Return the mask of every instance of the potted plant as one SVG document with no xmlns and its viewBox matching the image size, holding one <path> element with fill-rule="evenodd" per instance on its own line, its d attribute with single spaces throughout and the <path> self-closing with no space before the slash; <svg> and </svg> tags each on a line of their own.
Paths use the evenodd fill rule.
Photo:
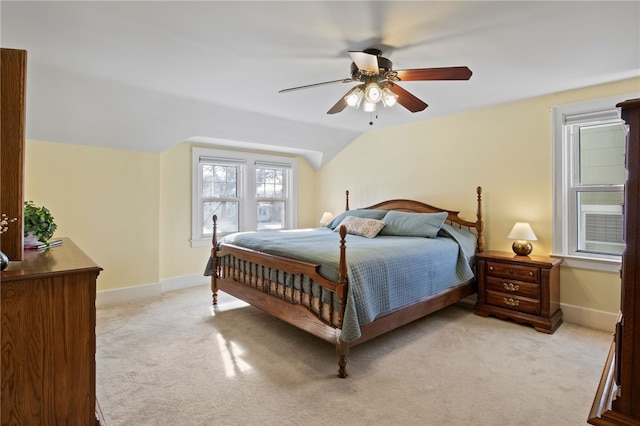
<svg viewBox="0 0 640 426">
<path fill-rule="evenodd" d="M 43 206 L 38 207 L 31 201 L 24 201 L 24 234 L 25 238 L 31 237 L 36 238 L 41 243 L 48 244 L 57 227 L 49 210 Z"/>
</svg>

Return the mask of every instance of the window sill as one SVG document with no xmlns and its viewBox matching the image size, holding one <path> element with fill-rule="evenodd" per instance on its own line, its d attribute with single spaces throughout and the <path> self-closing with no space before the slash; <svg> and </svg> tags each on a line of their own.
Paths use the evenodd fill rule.
<svg viewBox="0 0 640 426">
<path fill-rule="evenodd" d="M 564 260 L 563 265 L 565 266 L 584 269 L 620 273 L 621 260 L 592 257 L 580 256 L 561 254 L 551 254 L 552 257 L 562 258 Z"/>
<path fill-rule="evenodd" d="M 206 238 L 208 239 L 192 239 L 191 242 L 191 246 L 192 248 L 199 247 L 203 247 L 207 246 L 210 247 L 212 246 L 212 242 L 211 238 Z"/>
</svg>

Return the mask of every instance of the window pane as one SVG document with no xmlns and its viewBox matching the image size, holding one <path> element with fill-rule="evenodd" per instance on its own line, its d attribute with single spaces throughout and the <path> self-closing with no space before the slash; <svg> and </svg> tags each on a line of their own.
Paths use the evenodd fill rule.
<svg viewBox="0 0 640 426">
<path fill-rule="evenodd" d="M 274 201 L 272 202 L 259 202 L 257 208 L 257 230 L 278 229 L 285 229 L 285 218 L 286 206 L 284 201 Z"/>
<path fill-rule="evenodd" d="M 622 214 L 623 192 L 578 192 L 578 251 L 607 254 L 621 254 L 624 248 L 623 237 L 623 218 Z"/>
<path fill-rule="evenodd" d="M 256 171 L 256 198 L 282 198 L 286 197 L 286 190 L 287 176 L 288 171 L 281 169 L 257 168 Z"/>
<path fill-rule="evenodd" d="M 580 185 L 609 185 L 624 184 L 625 180 L 624 154 L 626 133 L 623 125 L 619 123 L 614 124 L 581 126 L 579 133 L 579 155 L 580 159 L 579 170 Z"/>
<path fill-rule="evenodd" d="M 203 216 L 204 220 L 203 225 L 203 235 L 213 235 L 213 229 L 212 216 L 217 214 L 217 234 L 235 232 L 239 231 L 239 202 L 220 201 L 203 202 Z"/>
<path fill-rule="evenodd" d="M 213 183 L 214 169 L 212 165 L 204 164 L 202 167 L 202 197 L 213 197 Z"/>
<path fill-rule="evenodd" d="M 232 198 L 236 197 L 237 191 L 237 166 L 211 165 L 203 165 L 203 196 L 211 198 Z"/>
</svg>

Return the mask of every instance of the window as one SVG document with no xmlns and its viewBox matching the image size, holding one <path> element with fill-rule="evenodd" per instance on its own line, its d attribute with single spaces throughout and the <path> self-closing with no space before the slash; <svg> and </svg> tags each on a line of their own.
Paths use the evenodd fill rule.
<svg viewBox="0 0 640 426">
<path fill-rule="evenodd" d="M 296 202 L 294 194 L 296 163 L 293 158 L 199 148 L 193 148 L 192 153 L 193 160 L 192 233 L 192 246 L 209 245 L 213 232 L 212 216 L 217 215 L 217 232 L 219 237 L 233 232 L 275 229 L 291 229 L 296 226 L 295 209 Z"/>
<path fill-rule="evenodd" d="M 626 175 L 624 160 L 626 135 L 626 128 L 615 107 L 616 103 L 638 95 L 628 95 L 619 97 L 562 106 L 553 108 L 553 126 L 554 212 L 553 253 L 564 258 L 567 264 L 590 269 L 617 271 L 624 247 L 622 206 L 624 198 L 624 186 Z"/>
<path fill-rule="evenodd" d="M 255 195 L 257 203 L 257 230 L 272 229 L 286 229 L 287 215 L 289 168 L 281 165 L 256 162 Z"/>
</svg>

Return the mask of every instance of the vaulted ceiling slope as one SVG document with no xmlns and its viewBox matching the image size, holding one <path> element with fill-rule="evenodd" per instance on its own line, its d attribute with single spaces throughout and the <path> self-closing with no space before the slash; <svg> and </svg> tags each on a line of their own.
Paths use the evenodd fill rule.
<svg viewBox="0 0 640 426">
<path fill-rule="evenodd" d="M 314 167 L 321 167 L 363 132 L 551 93 L 640 76 L 640 1 L 579 1 L 557 2 L 523 1 L 423 1 L 254 1 L 1 1 L 0 8 L 2 47 L 28 50 L 27 138 L 158 153 L 188 139 L 294 152 L 306 156 Z M 467 66 L 474 72 L 469 81 L 400 82 L 401 86 L 430 105 L 426 110 L 413 114 L 398 105 L 379 109 L 378 118 L 369 126 L 370 114 L 349 107 L 339 114 L 327 115 L 327 110 L 354 85 L 341 83 L 281 94 L 280 89 L 349 77 L 351 60 L 347 51 L 380 48 L 396 69 Z"/>
</svg>

